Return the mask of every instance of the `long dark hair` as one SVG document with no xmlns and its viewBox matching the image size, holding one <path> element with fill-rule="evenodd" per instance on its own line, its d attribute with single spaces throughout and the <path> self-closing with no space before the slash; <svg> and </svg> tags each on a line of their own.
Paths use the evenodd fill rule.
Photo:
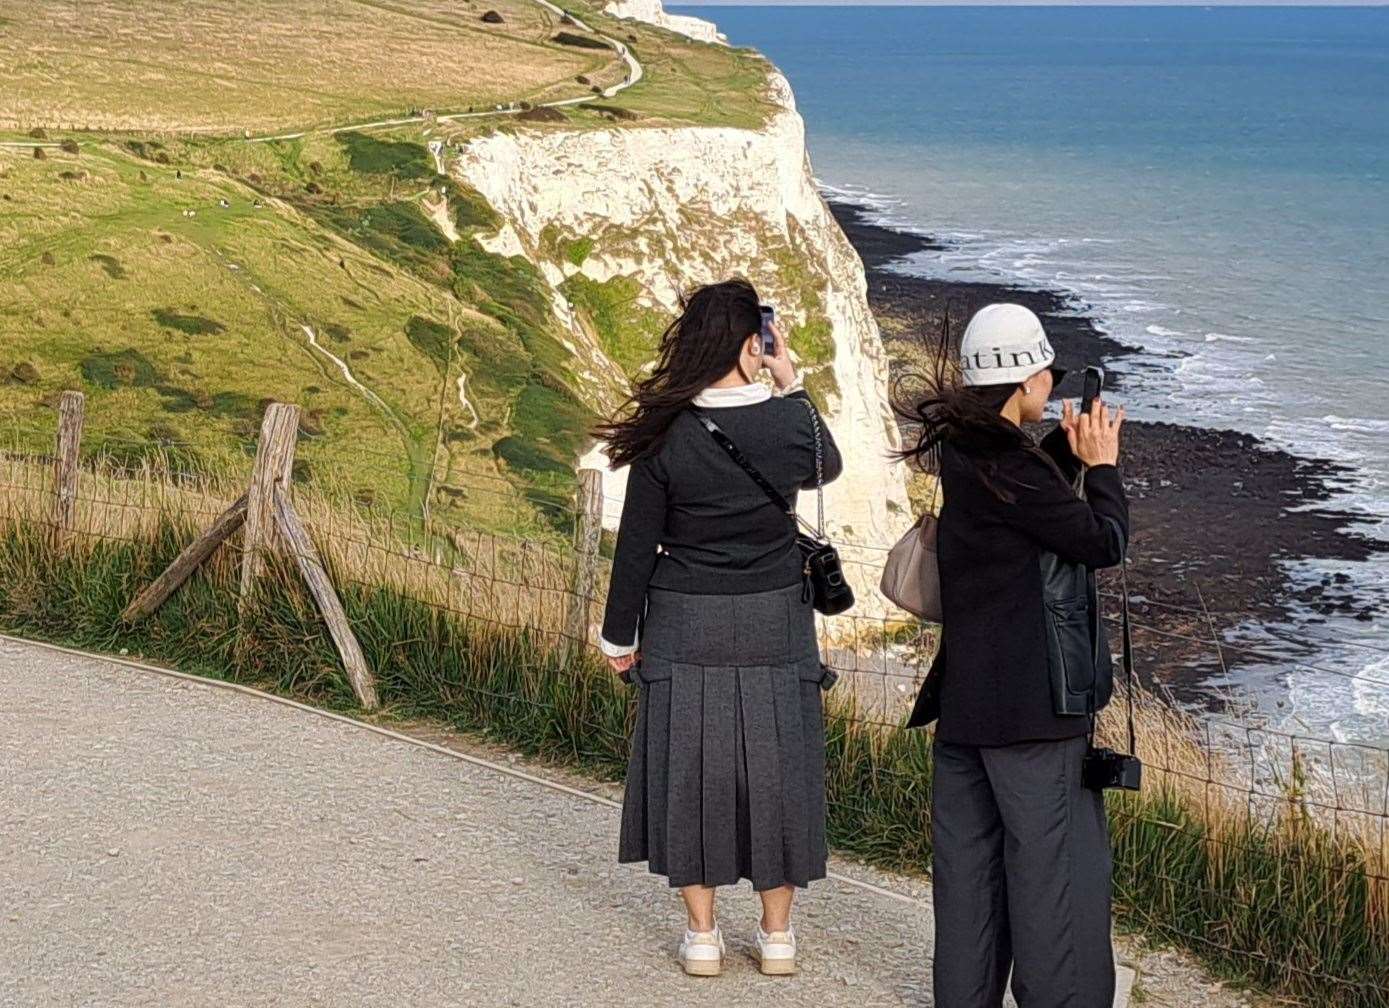
<svg viewBox="0 0 1389 1008">
<path fill-rule="evenodd" d="M 984 386 L 963 385 L 948 305 L 930 367 L 923 373 L 908 374 L 898 384 L 893 396 L 894 411 L 917 431 L 915 441 L 896 455 L 926 472 L 940 474 L 941 446 L 948 443 L 975 467 L 987 487 L 1002 500 L 1012 502 L 1016 496 L 997 483 L 997 457 L 1006 451 L 1032 445 L 1031 439 L 1019 428 L 1000 414 L 1004 406 L 1020 386 L 1016 383 Z"/>
<path fill-rule="evenodd" d="M 658 450 L 673 421 L 700 392 L 738 366 L 744 341 L 761 328 L 758 294 L 752 284 L 742 279 L 732 279 L 698 288 L 681 299 L 681 313 L 662 334 L 655 370 L 637 385 L 630 399 L 618 412 L 594 429 L 594 436 L 606 442 L 606 452 L 614 466 L 628 465 Z"/>
</svg>

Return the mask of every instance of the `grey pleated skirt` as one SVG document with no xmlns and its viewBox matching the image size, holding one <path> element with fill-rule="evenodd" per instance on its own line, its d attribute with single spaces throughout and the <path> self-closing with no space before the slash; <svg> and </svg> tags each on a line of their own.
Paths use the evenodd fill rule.
<svg viewBox="0 0 1389 1008">
<path fill-rule="evenodd" d="M 671 886 L 734 884 L 747 878 L 758 891 L 789 884 L 801 887 L 825 876 L 825 743 L 821 693 L 822 668 L 815 638 L 813 611 L 799 586 L 751 595 L 705 596 L 650 590 L 642 642 L 642 664 L 636 672 L 640 694 L 626 782 L 619 849 L 620 862 L 647 862 L 652 873 L 666 876 Z"/>
</svg>

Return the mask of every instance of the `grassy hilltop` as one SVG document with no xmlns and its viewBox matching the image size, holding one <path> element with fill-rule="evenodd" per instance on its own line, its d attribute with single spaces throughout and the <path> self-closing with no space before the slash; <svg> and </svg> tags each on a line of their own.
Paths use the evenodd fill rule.
<svg viewBox="0 0 1389 1008">
<path fill-rule="evenodd" d="M 698 124 L 756 126 L 769 111 L 761 97 L 766 65 L 753 54 L 699 43 L 572 4 L 589 33 L 530 0 L 307 3 L 258 0 L 233 7 L 197 0 L 153 4 L 0 1 L 0 366 L 0 418 L 6 441 L 34 451 L 47 447 L 57 392 L 76 387 L 89 395 L 87 447 L 132 463 L 155 456 L 181 469 L 217 468 L 251 451 L 264 401 L 281 398 L 305 406 L 299 473 L 391 510 L 512 530 L 545 530 L 549 506 L 568 498 L 594 404 L 620 394 L 620 370 L 593 385 L 592 368 L 581 369 L 533 263 L 488 252 L 475 240 L 499 224 L 487 202 L 445 176 L 430 143 L 452 144 L 495 130 Z M 617 326 L 653 325 L 603 291 L 576 290 L 572 297 L 600 344 Z M 644 79 L 609 101 L 597 93 L 625 81 L 629 67 L 598 34 L 623 41 L 643 64 Z M 516 116 L 494 110 L 583 97 L 583 104 Z M 568 236 L 552 251 L 573 261 L 587 253 L 582 236 Z"/>
</svg>

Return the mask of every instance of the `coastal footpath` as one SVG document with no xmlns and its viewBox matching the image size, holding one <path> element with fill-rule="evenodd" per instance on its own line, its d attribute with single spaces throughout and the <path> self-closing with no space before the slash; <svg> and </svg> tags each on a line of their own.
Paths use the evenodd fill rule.
<svg viewBox="0 0 1389 1008">
<path fill-rule="evenodd" d="M 682 1005 L 699 996 L 724 1005 L 929 1006 L 930 890 L 924 883 L 834 858 L 829 878 L 804 896 L 797 922 L 803 946 L 800 975 L 786 982 L 761 977 L 750 957 L 746 932 L 756 916 L 756 899 L 745 887 L 728 901 L 729 970 L 717 981 L 684 977 L 673 957 L 679 903 L 659 879 L 614 861 L 617 788 L 530 764 L 443 730 L 416 725 L 376 727 L 237 686 L 0 637 L 0 681 L 10 710 L 25 710 L 0 743 L 8 773 L 0 783 L 7 835 L 20 839 L 0 853 L 0 877 L 10 898 L 0 922 L 0 1002 L 22 1008 L 99 1003 L 117 1008 L 147 1004 L 354 1005 Z M 1262 1002 L 1224 988 L 1173 955 L 1123 948 L 1119 1005 L 1138 1003 L 1186 1008 L 1237 1008 Z"/>
</svg>

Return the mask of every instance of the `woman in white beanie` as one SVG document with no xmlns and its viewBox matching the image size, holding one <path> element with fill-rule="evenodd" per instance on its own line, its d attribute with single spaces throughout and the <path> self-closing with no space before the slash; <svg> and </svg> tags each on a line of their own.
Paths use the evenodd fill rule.
<svg viewBox="0 0 1389 1008">
<path fill-rule="evenodd" d="M 1000 1008 L 1010 974 L 1020 1008 L 1110 1008 L 1115 992 L 1110 931 L 1110 851 L 1102 794 L 1082 786 L 1081 771 L 1093 714 L 1108 701 L 1113 682 L 1094 589 L 1093 570 L 1122 563 L 1128 538 L 1128 510 L 1117 466 L 1123 413 L 1097 402 L 1089 415 L 1078 416 L 1066 402 L 1061 425 L 1038 446 L 1022 427 L 1040 421 L 1060 371 L 1039 318 L 1021 305 L 997 304 L 980 309 L 966 328 L 957 360 L 945 345 L 926 396 L 907 412 L 922 425 L 920 440 L 905 456 L 940 475 L 944 502 L 937 539 L 943 618 L 942 645 L 908 724 L 914 728 L 937 721 L 933 754 L 932 834 L 936 948 L 934 962 L 935 1003 L 950 1008 Z"/>
</svg>

